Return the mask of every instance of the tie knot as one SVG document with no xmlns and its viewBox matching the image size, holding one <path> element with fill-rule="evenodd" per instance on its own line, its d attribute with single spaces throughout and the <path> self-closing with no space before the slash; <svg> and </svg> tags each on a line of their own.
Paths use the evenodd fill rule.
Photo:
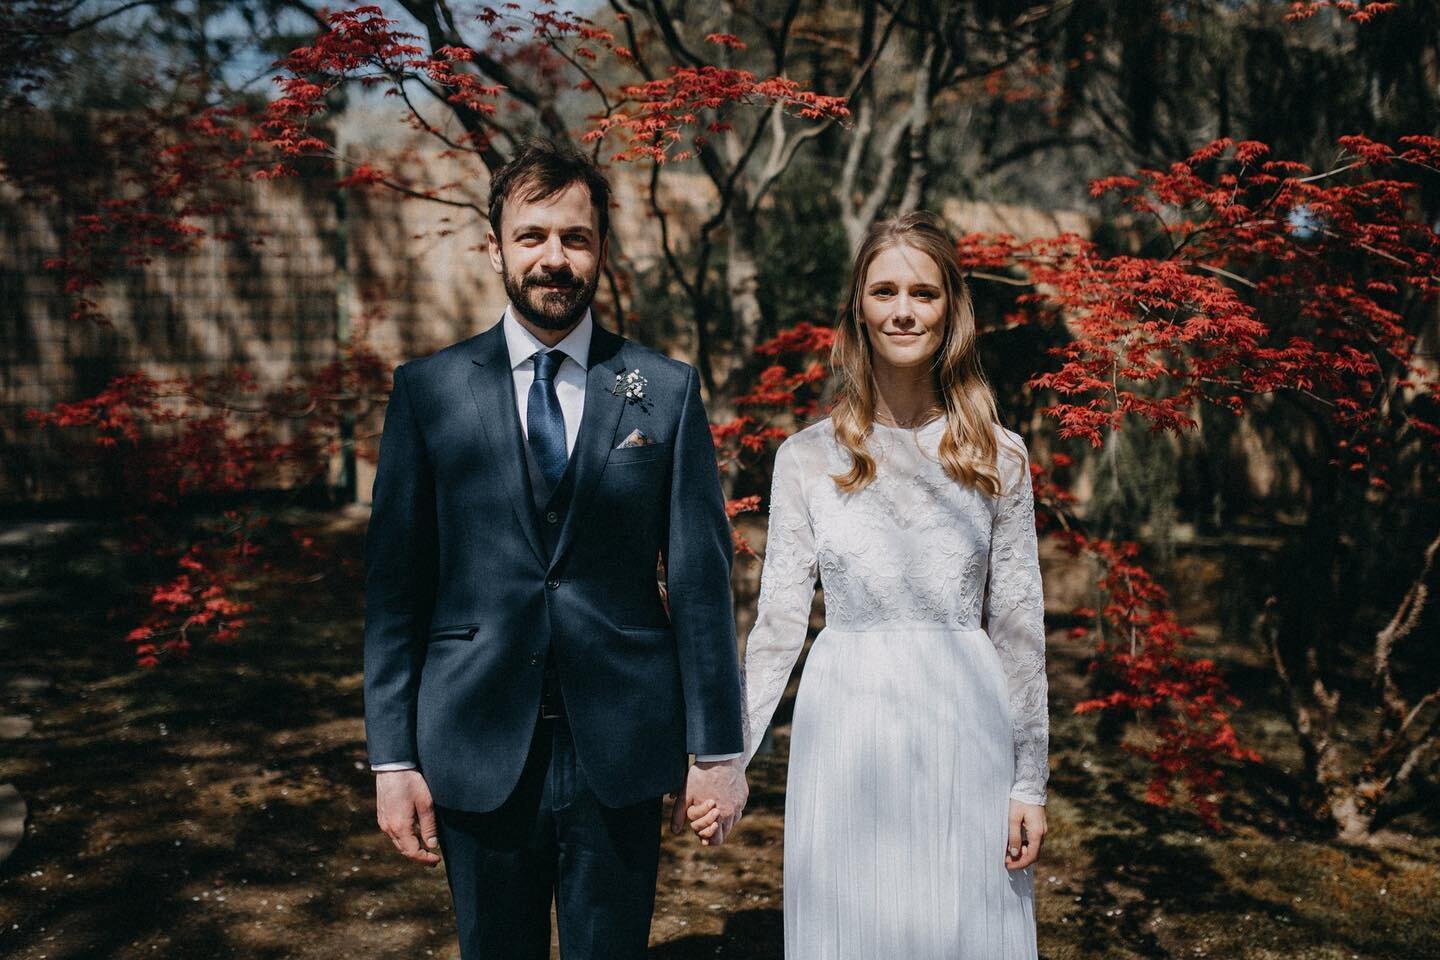
<svg viewBox="0 0 1440 960">
<path fill-rule="evenodd" d="M 556 350 L 538 352 L 534 355 L 535 379 L 539 381 L 545 381 L 552 380 L 566 357 L 564 352 Z"/>
</svg>

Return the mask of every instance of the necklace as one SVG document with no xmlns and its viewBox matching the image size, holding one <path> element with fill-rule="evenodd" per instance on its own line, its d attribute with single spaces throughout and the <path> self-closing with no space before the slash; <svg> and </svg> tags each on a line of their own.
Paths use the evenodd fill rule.
<svg viewBox="0 0 1440 960">
<path fill-rule="evenodd" d="M 907 422 L 902 422 L 883 416 L 877 411 L 874 415 L 874 421 L 885 426 L 915 430 L 932 422 L 944 412 L 936 407 L 931 407 L 917 418 Z"/>
</svg>

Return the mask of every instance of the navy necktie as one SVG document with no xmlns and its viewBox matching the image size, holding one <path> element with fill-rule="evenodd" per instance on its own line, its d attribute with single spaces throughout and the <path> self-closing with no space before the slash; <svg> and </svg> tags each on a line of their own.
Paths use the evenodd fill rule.
<svg viewBox="0 0 1440 960">
<path fill-rule="evenodd" d="M 534 378 L 529 391 L 527 405 L 527 433 L 529 446 L 551 493 L 557 487 L 565 470 L 568 458 L 563 414 L 556 394 L 554 378 L 566 355 L 557 349 L 546 352 L 537 352 L 534 356 Z"/>
</svg>

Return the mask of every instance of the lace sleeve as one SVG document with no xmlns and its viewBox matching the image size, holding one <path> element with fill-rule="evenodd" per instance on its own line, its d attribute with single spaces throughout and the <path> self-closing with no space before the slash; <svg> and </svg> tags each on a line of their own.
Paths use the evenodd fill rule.
<svg viewBox="0 0 1440 960">
<path fill-rule="evenodd" d="M 781 445 L 776 454 L 769 511 L 768 530 L 755 623 L 748 635 L 744 658 L 745 720 L 745 762 L 746 766 L 753 757 L 775 711 L 805 641 L 814 594 L 817 569 L 815 541 L 803 486 L 803 475 L 792 439 Z"/>
<path fill-rule="evenodd" d="M 1022 442 L 1014 435 L 1025 455 L 1018 465 L 1018 475 L 1007 482 L 993 523 L 985 609 L 988 633 L 999 655 L 1006 674 L 1013 728 L 1015 768 L 1011 797 L 1028 803 L 1045 804 L 1048 775 L 1048 685 L 1045 667 L 1044 607 L 1029 456 Z M 1001 478 L 1007 477 L 1006 464 L 1017 462 L 1001 453 Z"/>
</svg>

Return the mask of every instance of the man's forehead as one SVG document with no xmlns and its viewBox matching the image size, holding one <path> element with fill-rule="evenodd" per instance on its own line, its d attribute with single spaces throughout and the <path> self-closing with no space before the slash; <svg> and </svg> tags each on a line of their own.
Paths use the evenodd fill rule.
<svg viewBox="0 0 1440 960">
<path fill-rule="evenodd" d="M 517 184 L 507 206 L 505 220 L 517 228 L 525 225 L 570 226 L 592 229 L 594 225 L 594 211 L 588 188 L 584 183 L 577 181 L 549 196 L 534 200 L 528 199 L 535 191 L 534 182 Z"/>
</svg>

